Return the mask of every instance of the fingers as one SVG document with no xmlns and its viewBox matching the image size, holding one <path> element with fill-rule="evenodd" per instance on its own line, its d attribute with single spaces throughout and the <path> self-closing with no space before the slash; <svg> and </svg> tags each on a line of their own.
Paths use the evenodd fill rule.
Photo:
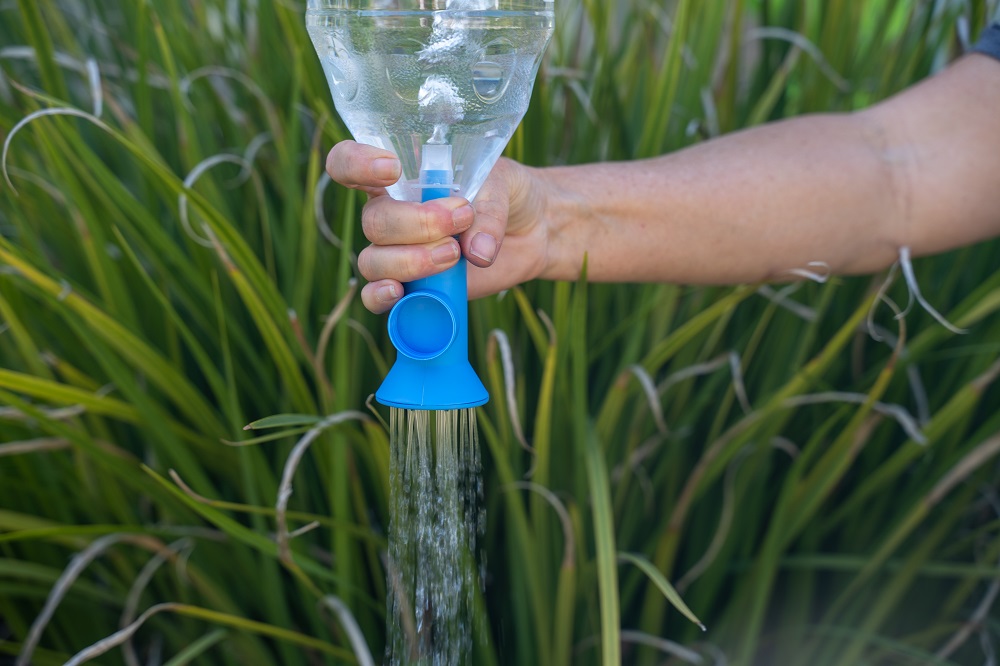
<svg viewBox="0 0 1000 666">
<path fill-rule="evenodd" d="M 388 197 L 381 197 L 371 200 L 365 207 L 362 214 L 363 232 L 370 242 L 380 246 L 425 244 L 463 233 L 472 226 L 476 213 L 466 200 L 458 198 L 441 199 L 423 204 L 396 201 Z"/>
<path fill-rule="evenodd" d="M 328 155 L 326 169 L 333 180 L 347 187 L 371 192 L 383 189 L 395 184 L 401 176 L 401 164 L 392 152 L 347 140 L 335 145 Z"/>
<path fill-rule="evenodd" d="M 369 246 L 358 255 L 358 266 L 361 273 L 369 282 L 392 280 L 400 282 L 410 282 L 437 274 L 456 265 L 461 255 L 460 245 L 452 238 L 448 237 L 437 242 L 421 245 Z"/>
<path fill-rule="evenodd" d="M 362 299 L 366 308 L 379 315 L 388 311 L 404 296 L 403 284 L 438 274 L 455 266 L 463 254 L 474 267 L 485 269 L 497 264 L 508 226 L 508 217 L 511 211 L 511 179 L 501 164 L 479 194 L 474 209 L 465 199 L 451 198 L 422 203 L 397 201 L 387 197 L 374 197 L 364 208 L 362 218 L 363 232 L 372 244 L 358 255 L 358 266 L 361 273 L 370 283 L 362 290 Z M 374 161 L 386 158 L 387 152 L 350 142 L 342 142 L 331 151 L 328 168 L 332 177 L 339 182 L 369 191 L 377 185 L 383 187 L 393 183 L 375 178 Z M 530 273 L 530 258 L 536 254 L 537 239 L 522 238 L 516 234 L 512 236 L 511 255 L 503 258 L 498 268 L 478 275 L 475 269 L 470 273 L 469 287 L 472 297 L 493 293 L 521 281 L 521 276 Z"/>
<path fill-rule="evenodd" d="M 367 309 L 375 314 L 383 314 L 391 309 L 400 299 L 404 294 L 404 289 L 402 284 L 394 280 L 382 280 L 367 284 L 363 289 L 361 295 L 363 304 Z"/>
</svg>

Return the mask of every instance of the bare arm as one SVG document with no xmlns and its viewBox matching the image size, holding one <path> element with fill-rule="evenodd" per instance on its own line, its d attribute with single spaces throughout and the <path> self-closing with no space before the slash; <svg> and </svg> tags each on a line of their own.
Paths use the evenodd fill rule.
<svg viewBox="0 0 1000 666">
<path fill-rule="evenodd" d="M 653 160 L 542 169 L 533 169 L 502 160 L 470 210 L 460 198 L 420 204 L 391 201 L 383 189 L 399 176 L 398 165 L 379 173 L 373 160 L 394 155 L 346 141 L 333 149 L 327 167 L 335 180 L 373 195 L 364 212 L 364 231 L 373 244 L 358 257 L 362 274 L 371 281 L 362 294 L 367 308 L 384 313 L 403 295 L 403 283 L 448 269 L 463 255 L 475 266 L 468 277 L 471 297 L 484 296 L 534 278 L 576 280 L 587 254 L 591 280 L 610 282 L 742 283 L 773 279 L 812 262 L 826 262 L 835 273 L 870 273 L 890 264 L 904 245 L 918 255 L 940 252 L 1000 234 L 1000 61 L 973 54 L 936 76 L 868 110 L 850 114 L 808 116 L 743 131 Z"/>
<path fill-rule="evenodd" d="M 737 283 L 771 279 L 815 261 L 826 262 L 836 273 L 864 273 L 878 270 L 895 261 L 900 247 L 908 244 L 916 254 L 932 254 L 1000 234 L 1000 63 L 983 56 L 969 56 L 945 72 L 869 110 L 853 114 L 809 116 L 755 128 L 653 160 L 543 170 L 538 174 L 548 191 L 546 217 L 551 238 L 543 278 L 572 279 L 579 274 L 584 253 L 589 253 L 591 278 L 596 281 L 663 281 L 687 283 Z"/>
</svg>

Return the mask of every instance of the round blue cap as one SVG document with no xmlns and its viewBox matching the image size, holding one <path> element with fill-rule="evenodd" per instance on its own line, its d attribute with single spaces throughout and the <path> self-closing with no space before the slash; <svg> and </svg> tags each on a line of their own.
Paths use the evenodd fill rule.
<svg viewBox="0 0 1000 666">
<path fill-rule="evenodd" d="M 453 343 L 457 334 L 458 324 L 451 308 L 444 299 L 427 292 L 417 292 L 404 297 L 392 310 L 389 317 L 388 328 L 390 339 L 399 352 L 415 360 L 432 360 L 443 354 Z"/>
</svg>

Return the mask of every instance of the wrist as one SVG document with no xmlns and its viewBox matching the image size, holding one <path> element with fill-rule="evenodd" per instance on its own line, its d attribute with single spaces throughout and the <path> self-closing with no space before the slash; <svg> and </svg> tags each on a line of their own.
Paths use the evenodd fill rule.
<svg viewBox="0 0 1000 666">
<path fill-rule="evenodd" d="M 551 198 L 550 184 L 547 177 L 547 169 L 528 166 L 502 157 L 498 163 L 509 190 L 508 236 L 515 235 L 527 241 L 522 247 L 522 251 L 527 249 L 529 255 L 522 264 L 522 273 L 516 277 L 519 283 L 539 279 L 551 279 L 548 274 L 552 246 L 556 239 L 551 227 L 551 217 L 548 212 Z"/>
<path fill-rule="evenodd" d="M 579 279 L 590 244 L 587 239 L 593 233 L 596 211 L 586 200 L 584 193 L 572 187 L 578 182 L 580 167 L 550 167 L 532 170 L 533 186 L 537 193 L 536 213 L 539 217 L 539 226 L 543 231 L 545 240 L 542 246 L 544 250 L 539 278 L 548 280 L 573 281 Z"/>
</svg>

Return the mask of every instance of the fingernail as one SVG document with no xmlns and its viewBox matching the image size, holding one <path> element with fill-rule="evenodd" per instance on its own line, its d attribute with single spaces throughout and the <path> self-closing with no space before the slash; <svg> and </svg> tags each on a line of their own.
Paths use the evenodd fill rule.
<svg viewBox="0 0 1000 666">
<path fill-rule="evenodd" d="M 464 230 L 471 226 L 475 219 L 475 211 L 471 205 L 465 205 L 453 211 L 453 225 L 456 230 Z"/>
<path fill-rule="evenodd" d="M 496 257 L 498 250 L 498 244 L 496 239 L 491 235 L 484 233 L 479 233 L 473 239 L 471 243 L 470 250 L 471 254 L 489 263 L 493 263 Z"/>
<path fill-rule="evenodd" d="M 457 244 L 452 241 L 432 249 L 431 257 L 434 264 L 439 265 L 447 265 L 452 263 L 459 257 L 459 250 Z"/>
<path fill-rule="evenodd" d="M 386 303 L 395 302 L 398 298 L 398 293 L 396 287 L 393 285 L 386 285 L 388 286 L 383 286 L 377 289 L 376 294 L 376 299 L 380 302 Z"/>
<path fill-rule="evenodd" d="M 387 180 L 396 178 L 399 172 L 400 164 L 398 160 L 391 158 L 377 158 L 372 165 L 372 172 L 378 179 Z"/>
</svg>

